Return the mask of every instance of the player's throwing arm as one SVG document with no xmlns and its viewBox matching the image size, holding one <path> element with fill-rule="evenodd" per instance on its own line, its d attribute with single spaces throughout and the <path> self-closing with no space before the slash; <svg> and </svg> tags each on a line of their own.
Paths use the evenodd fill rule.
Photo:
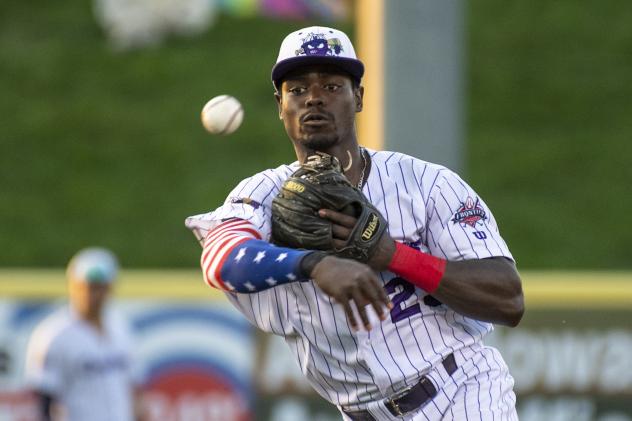
<svg viewBox="0 0 632 421">
<path fill-rule="evenodd" d="M 382 320 L 387 316 L 383 308 L 392 306 L 383 289 L 379 284 L 375 273 L 367 266 L 357 262 L 331 257 L 325 257 L 320 253 L 274 246 L 262 239 L 256 227 L 247 221 L 239 219 L 231 219 L 220 224 L 208 232 L 204 242 L 201 262 L 205 280 L 208 285 L 228 292 L 241 293 L 256 293 L 286 283 L 306 281 L 311 277 L 324 292 L 343 306 L 351 326 L 357 329 L 357 324 L 349 301 L 354 302 L 364 326 L 370 330 L 370 324 L 364 307 L 370 304 Z"/>
</svg>

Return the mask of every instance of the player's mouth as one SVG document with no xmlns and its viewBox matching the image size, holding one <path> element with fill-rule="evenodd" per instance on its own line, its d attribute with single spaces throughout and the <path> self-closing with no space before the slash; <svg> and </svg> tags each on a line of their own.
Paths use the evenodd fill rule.
<svg viewBox="0 0 632 421">
<path fill-rule="evenodd" d="M 323 113 L 315 112 L 309 112 L 300 117 L 300 121 L 302 125 L 308 127 L 317 128 L 322 127 L 330 123 L 330 120 L 329 116 Z"/>
</svg>

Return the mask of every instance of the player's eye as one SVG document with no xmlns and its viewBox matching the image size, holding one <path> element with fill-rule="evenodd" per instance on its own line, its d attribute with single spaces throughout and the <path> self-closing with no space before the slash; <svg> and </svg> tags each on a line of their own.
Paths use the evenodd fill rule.
<svg viewBox="0 0 632 421">
<path fill-rule="evenodd" d="M 305 92 L 306 89 L 303 87 L 299 86 L 295 86 L 288 89 L 289 92 L 294 95 L 299 95 Z"/>
<path fill-rule="evenodd" d="M 336 84 L 328 84 L 324 87 L 327 91 L 332 92 L 334 92 L 338 90 L 340 87 L 340 85 Z"/>
</svg>

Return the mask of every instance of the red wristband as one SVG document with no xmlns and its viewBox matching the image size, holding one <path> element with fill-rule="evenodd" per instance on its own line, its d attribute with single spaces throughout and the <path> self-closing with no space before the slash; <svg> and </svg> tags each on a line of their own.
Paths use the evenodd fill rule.
<svg viewBox="0 0 632 421">
<path fill-rule="evenodd" d="M 398 242 L 395 242 L 396 248 L 391 261 L 388 266 L 389 270 L 405 279 L 415 285 L 430 293 L 434 292 L 437 288 L 444 274 L 447 261 L 443 259 L 422 252 Z"/>
</svg>

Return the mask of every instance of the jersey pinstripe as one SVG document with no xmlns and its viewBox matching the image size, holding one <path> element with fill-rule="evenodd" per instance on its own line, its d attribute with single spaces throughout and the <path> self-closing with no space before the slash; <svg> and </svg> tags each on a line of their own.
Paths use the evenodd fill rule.
<svg viewBox="0 0 632 421">
<path fill-rule="evenodd" d="M 492 330 L 492 325 L 462 316 L 390 272 L 383 272 L 378 275 L 395 306 L 387 320 L 380 322 L 374 314 L 371 331 L 353 332 L 348 325 L 342 308 L 334 303 L 311 282 L 294 282 L 253 294 L 227 294 L 232 303 L 254 324 L 264 331 L 283 336 L 308 380 L 317 392 L 332 403 L 352 408 L 365 408 L 368 404 L 413 385 L 448 354 L 478 346 L 485 335 Z M 494 217 L 482 199 L 457 175 L 448 169 L 396 152 L 367 150 L 371 156 L 371 170 L 362 191 L 389 222 L 389 234 L 395 239 L 430 254 L 451 260 L 475 259 L 498 256 L 513 258 L 498 230 Z M 265 241 L 270 239 L 270 205 L 283 182 L 298 166 L 297 162 L 261 172 L 244 180 L 231 192 L 223 205 L 211 212 L 187 218 L 186 224 L 201 242 L 209 230 L 227 218 L 238 218 L 251 222 Z"/>
</svg>

